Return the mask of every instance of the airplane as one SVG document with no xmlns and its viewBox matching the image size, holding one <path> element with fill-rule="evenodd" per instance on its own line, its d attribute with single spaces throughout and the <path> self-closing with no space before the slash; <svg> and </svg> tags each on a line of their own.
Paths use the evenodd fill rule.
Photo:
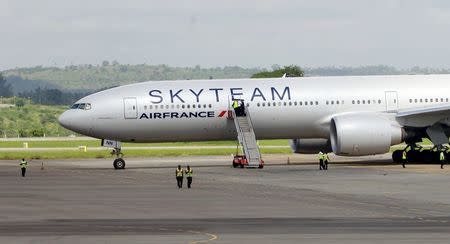
<svg viewBox="0 0 450 244">
<path fill-rule="evenodd" d="M 250 114 L 256 139 L 290 139 L 290 144 L 294 153 L 316 154 L 320 151 L 343 156 L 358 156 L 382 154 L 390 151 L 391 146 L 405 142 L 405 149 L 393 151 L 392 157 L 395 162 L 401 162 L 404 150 L 410 162 L 419 161 L 432 161 L 438 158 L 441 151 L 446 153 L 450 132 L 450 75 L 396 75 L 390 76 L 298 77 L 294 78 L 196 80 L 170 81 L 150 81 L 116 87 L 87 96 L 79 100 L 59 117 L 59 123 L 65 128 L 87 136 L 104 139 L 114 147 L 113 151 L 117 157 L 113 164 L 116 169 L 125 169 L 125 162 L 122 157 L 120 142 L 133 142 L 137 143 L 193 141 L 231 140 L 237 139 L 237 129 L 230 115 L 232 101 L 239 100 L 244 102 L 246 111 Z M 419 144 L 424 138 L 428 138 L 435 146 L 431 149 L 421 148 Z"/>
</svg>

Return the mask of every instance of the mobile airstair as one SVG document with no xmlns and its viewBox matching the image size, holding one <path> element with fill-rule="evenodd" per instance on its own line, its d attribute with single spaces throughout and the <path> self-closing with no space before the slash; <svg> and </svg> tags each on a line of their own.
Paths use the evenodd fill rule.
<svg viewBox="0 0 450 244">
<path fill-rule="evenodd" d="M 237 116 L 236 112 L 233 108 L 232 115 L 238 136 L 238 141 L 242 148 L 244 156 L 236 155 L 233 162 L 233 166 L 237 166 L 253 168 L 263 168 L 263 162 L 254 131 L 252 121 L 247 107 L 245 107 L 245 113 L 241 116 Z"/>
</svg>

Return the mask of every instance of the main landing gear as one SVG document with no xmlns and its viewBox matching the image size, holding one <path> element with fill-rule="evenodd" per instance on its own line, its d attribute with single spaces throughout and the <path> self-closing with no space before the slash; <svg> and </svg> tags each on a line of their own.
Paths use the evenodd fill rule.
<svg viewBox="0 0 450 244">
<path fill-rule="evenodd" d="M 426 149 L 416 144 L 412 144 L 407 146 L 404 150 L 397 150 L 393 152 L 392 157 L 393 161 L 397 163 L 402 163 L 403 161 L 402 156 L 404 151 L 406 151 L 407 161 L 409 163 L 436 163 L 440 162 L 440 152 L 444 150 L 447 161 L 448 162 L 450 154 L 447 150 L 449 149 L 443 146 L 437 147 L 436 146 L 431 149 Z"/>
<path fill-rule="evenodd" d="M 111 153 L 111 154 L 116 156 L 116 158 L 113 163 L 113 165 L 116 170 L 119 169 L 125 169 L 125 161 L 123 158 L 122 160 L 123 154 L 121 151 L 121 148 L 114 148 Z"/>
</svg>

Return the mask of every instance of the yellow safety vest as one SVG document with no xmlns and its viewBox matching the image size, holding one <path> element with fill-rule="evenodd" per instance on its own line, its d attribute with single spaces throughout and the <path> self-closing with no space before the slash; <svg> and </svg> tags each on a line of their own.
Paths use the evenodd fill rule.
<svg viewBox="0 0 450 244">
<path fill-rule="evenodd" d="M 441 152 L 440 155 L 440 160 L 443 161 L 445 160 L 445 156 L 444 152 Z"/>
<path fill-rule="evenodd" d="M 321 160 L 325 159 L 324 158 L 324 154 L 323 153 L 319 153 L 318 155 L 318 159 Z"/>
<path fill-rule="evenodd" d="M 405 160 L 407 159 L 407 155 L 406 151 L 403 151 L 402 155 L 402 159 Z"/>
<path fill-rule="evenodd" d="M 325 161 L 329 161 L 328 155 L 327 154 L 323 154 L 323 160 Z"/>
<path fill-rule="evenodd" d="M 193 175 L 193 170 L 192 169 L 188 170 L 186 169 L 185 171 L 186 177 L 192 177 Z"/>
<path fill-rule="evenodd" d="M 233 101 L 232 107 L 234 108 L 238 108 L 239 106 L 237 101 Z"/>
<path fill-rule="evenodd" d="M 27 168 L 27 163 L 28 165 L 27 161 L 21 161 L 20 164 L 21 168 Z"/>
<path fill-rule="evenodd" d="M 183 177 L 183 170 L 182 169 L 178 169 L 177 167 L 176 172 L 176 177 Z"/>
</svg>

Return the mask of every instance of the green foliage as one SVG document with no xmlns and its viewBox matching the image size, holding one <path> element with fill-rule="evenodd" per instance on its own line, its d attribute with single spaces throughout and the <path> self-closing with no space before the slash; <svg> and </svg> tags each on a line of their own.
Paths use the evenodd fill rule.
<svg viewBox="0 0 450 244">
<path fill-rule="evenodd" d="M 289 66 L 286 66 L 282 68 L 273 70 L 274 71 L 265 71 L 257 73 L 251 76 L 251 78 L 280 78 L 285 74 L 289 77 L 302 77 L 304 76 L 304 72 L 300 67 L 293 65 Z"/>
<path fill-rule="evenodd" d="M 15 105 L 15 106 L 20 107 L 24 107 L 25 105 L 25 100 L 21 98 L 16 98 Z"/>
<path fill-rule="evenodd" d="M 193 67 L 172 67 L 165 65 L 148 65 L 144 64 L 132 65 L 119 64 L 119 62 L 113 62 L 105 61 L 100 65 L 90 65 L 68 66 L 64 68 L 46 67 L 19 68 L 3 72 L 7 78 L 10 77 L 15 79 L 14 84 L 20 84 L 20 87 L 14 87 L 14 90 L 23 92 L 31 89 L 25 89 L 27 85 L 34 90 L 38 86 L 59 89 L 63 91 L 67 90 L 76 91 L 91 91 L 113 86 L 122 85 L 145 81 L 158 80 L 166 80 L 207 79 L 211 77 L 215 79 L 232 78 L 248 78 L 253 74 L 264 70 L 257 68 L 243 68 L 236 66 L 205 68 L 199 66 Z"/>
<path fill-rule="evenodd" d="M 25 102 L 24 106 L 17 106 L 0 108 L 0 136 L 15 137 L 40 137 L 44 135 L 49 136 L 68 136 L 74 133 L 63 128 L 58 124 L 57 119 L 60 114 L 68 108 L 64 106 L 42 106 L 30 104 Z"/>
<path fill-rule="evenodd" d="M 0 96 L 3 97 L 9 97 L 13 96 L 13 94 L 12 89 L 10 84 L 8 84 L 6 80 L 0 72 Z"/>
</svg>

